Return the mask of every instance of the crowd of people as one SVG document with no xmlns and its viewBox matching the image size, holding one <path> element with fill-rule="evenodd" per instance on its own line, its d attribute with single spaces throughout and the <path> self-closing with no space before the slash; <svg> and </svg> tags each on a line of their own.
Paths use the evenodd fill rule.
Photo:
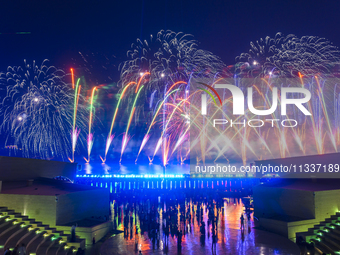
<svg viewBox="0 0 340 255">
<path fill-rule="evenodd" d="M 146 237 L 151 244 L 153 249 L 159 249 L 161 245 L 165 253 L 169 252 L 169 247 L 174 245 L 176 239 L 178 252 L 181 253 L 182 247 L 182 241 L 186 235 L 194 231 L 194 226 L 198 226 L 200 243 L 203 246 L 207 245 L 206 238 L 211 238 L 211 250 L 215 253 L 219 235 L 218 228 L 219 222 L 224 219 L 225 211 L 225 203 L 235 204 L 240 202 L 241 197 L 251 195 L 251 189 L 238 189 L 228 194 L 233 194 L 232 198 L 225 199 L 227 193 L 222 189 L 212 189 L 203 188 L 199 189 L 142 189 L 120 190 L 112 195 L 113 204 L 109 213 L 112 218 L 114 229 L 123 231 L 125 240 L 135 240 L 135 252 L 141 254 L 141 244 Z M 26 247 L 24 243 L 11 249 L 5 247 L 4 255 L 26 255 Z M 70 243 L 76 241 L 76 231 L 77 225 L 71 227 Z M 248 221 L 250 222 L 250 211 L 246 201 L 242 201 L 246 208 L 246 213 Z M 242 213 L 240 220 L 240 226 L 244 231 L 244 217 Z M 83 254 L 83 250 L 79 249 L 76 254 Z M 110 219 L 107 215 L 106 219 Z M 171 243 L 168 241 L 172 239 Z"/>
<path fill-rule="evenodd" d="M 148 238 L 152 246 L 152 249 L 159 249 L 161 244 L 165 253 L 169 252 L 169 237 L 177 241 L 177 249 L 180 253 L 182 249 L 182 240 L 184 236 L 193 231 L 194 225 L 199 226 L 200 238 L 201 247 L 206 245 L 206 237 L 211 238 L 211 249 L 215 254 L 218 240 L 218 227 L 219 221 L 223 220 L 225 213 L 225 203 L 237 204 L 241 198 L 236 198 L 224 199 L 223 193 L 215 190 L 209 190 L 205 189 L 199 190 L 175 190 L 159 192 L 155 192 L 150 190 L 130 190 L 115 194 L 114 201 L 112 205 L 112 214 L 115 229 L 122 229 L 124 232 L 124 239 L 135 240 L 135 251 L 141 253 L 140 249 L 142 238 Z M 246 208 L 245 214 L 249 223 L 251 217 L 249 208 Z M 244 218 L 243 212 L 240 221 L 240 226 L 244 229 Z"/>
</svg>

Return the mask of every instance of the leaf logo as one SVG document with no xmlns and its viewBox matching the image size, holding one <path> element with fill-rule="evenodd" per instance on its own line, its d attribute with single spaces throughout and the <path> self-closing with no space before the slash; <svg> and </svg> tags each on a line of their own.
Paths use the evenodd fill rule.
<svg viewBox="0 0 340 255">
<path fill-rule="evenodd" d="M 200 84 L 206 87 L 212 91 L 213 91 L 213 92 L 217 97 L 222 107 L 222 101 L 220 97 L 217 92 L 213 87 L 201 82 L 197 82 Z M 198 88 L 200 89 L 208 94 L 212 99 L 217 107 L 218 107 L 217 103 L 212 93 L 208 90 L 203 88 Z"/>
</svg>

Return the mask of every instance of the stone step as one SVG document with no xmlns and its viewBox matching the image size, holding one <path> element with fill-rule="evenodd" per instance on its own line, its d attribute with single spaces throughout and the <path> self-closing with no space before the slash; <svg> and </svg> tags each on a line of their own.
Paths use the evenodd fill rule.
<svg viewBox="0 0 340 255">
<path fill-rule="evenodd" d="M 21 215 L 13 217 L 11 217 L 13 215 L 9 215 L 10 217 L 11 218 L 15 218 L 15 219 L 20 221 L 24 221 L 28 220 L 28 216 Z"/>
<path fill-rule="evenodd" d="M 70 246 L 66 243 L 62 243 L 62 245 L 56 244 L 50 247 L 49 251 L 48 249 L 48 254 L 51 254 L 51 252 L 57 251 L 57 252 L 53 254 L 67 254 L 70 248 L 72 251 L 73 252 L 77 250 L 75 247 L 71 246 Z"/>
<path fill-rule="evenodd" d="M 340 235 L 337 235 L 335 232 L 331 231 L 332 232 L 328 232 L 327 235 L 331 236 L 333 238 L 337 239 L 340 244 Z"/>
<path fill-rule="evenodd" d="M 23 222 L 28 225 L 30 225 L 34 223 L 36 221 L 32 219 L 23 219 L 25 220 L 20 220 Z"/>
<path fill-rule="evenodd" d="M 340 225 L 338 225 L 333 223 L 328 226 L 334 229 L 339 228 L 340 228 Z"/>
<path fill-rule="evenodd" d="M 327 227 L 326 224 L 317 224 L 316 226 L 315 224 L 313 228 L 309 228 L 308 231 L 312 233 L 316 233 L 317 231 L 322 230 L 326 227 Z"/>
<path fill-rule="evenodd" d="M 18 240 L 17 244 L 21 245 L 22 243 L 27 244 L 34 238 L 37 236 L 36 231 L 37 230 L 39 229 L 34 229 L 32 230 L 28 231 L 26 235 L 22 236 L 20 240 Z"/>
<path fill-rule="evenodd" d="M 3 216 L 1 217 L 0 218 L 0 225 L 6 221 L 7 218 L 8 220 L 9 216 Z"/>
<path fill-rule="evenodd" d="M 75 253 L 79 248 L 84 249 L 86 240 L 77 238 L 76 242 L 70 242 L 70 235 L 42 223 L 26 216 L 9 209 L 6 207 L 0 207 L 0 245 L 13 248 L 17 245 L 26 244 L 26 248 L 27 254 L 46 255 L 44 254 L 53 255 L 59 255 L 57 254 L 67 255 Z M 3 252 L 3 248 L 0 252 L 1 255 Z"/>
<path fill-rule="evenodd" d="M 58 250 L 57 255 L 63 255 L 68 254 L 68 251 L 69 253 L 71 247 L 69 245 L 68 247 L 66 243 L 59 249 Z"/>
<path fill-rule="evenodd" d="M 338 238 L 334 238 L 333 234 L 328 232 L 326 233 L 325 233 L 321 239 L 328 242 L 329 243 L 335 246 L 336 247 L 336 251 L 340 251 L 340 243 Z"/>
<path fill-rule="evenodd" d="M 69 234 L 64 234 L 60 235 L 60 236 L 64 242 L 66 242 L 70 239 L 71 235 Z"/>
<path fill-rule="evenodd" d="M 71 246 L 76 248 L 76 249 L 80 248 L 84 249 L 82 248 L 85 248 L 86 239 L 76 239 L 76 242 L 67 242 L 67 245 L 71 247 Z"/>
<path fill-rule="evenodd" d="M 339 248 L 332 243 L 327 240 L 324 240 L 322 243 L 331 249 L 332 252 L 336 254 L 337 251 L 339 251 Z"/>
<path fill-rule="evenodd" d="M 9 217 L 12 218 L 18 218 L 22 216 L 20 213 L 14 213 L 16 212 L 8 214 Z"/>
<path fill-rule="evenodd" d="M 333 220 L 335 220 L 333 219 L 339 220 L 340 216 L 338 215 L 333 215 L 329 218 Z"/>
<path fill-rule="evenodd" d="M 4 216 L 6 216 L 15 212 L 14 210 L 10 210 L 6 209 L 2 211 L 1 210 L 1 214 Z"/>
<path fill-rule="evenodd" d="M 7 218 L 0 226 L 0 233 L 5 230 L 8 226 L 13 225 L 14 219 L 11 219 Z"/>
<path fill-rule="evenodd" d="M 30 223 L 33 227 L 38 228 L 42 225 L 42 222 L 38 222 L 34 221 L 35 222 Z"/>
<path fill-rule="evenodd" d="M 19 230 L 10 236 L 10 239 L 9 237 L 4 245 L 4 247 L 12 247 L 14 248 L 17 244 L 21 244 L 19 242 L 23 237 L 29 233 L 28 229 L 30 226 L 28 225 L 26 226 L 21 228 L 21 230 Z"/>
<path fill-rule="evenodd" d="M 11 226 L 10 226 L 0 233 L 0 245 L 4 245 L 6 242 L 10 237 L 10 236 L 19 230 L 23 229 L 21 227 L 21 223 L 18 224 L 14 224 Z"/>
<path fill-rule="evenodd" d="M 50 247 L 47 251 L 46 255 L 55 255 L 59 254 L 58 252 L 59 250 L 62 251 L 64 250 L 64 245 L 65 247 L 66 243 L 62 244 L 59 244 L 57 241 L 55 244 Z"/>
<path fill-rule="evenodd" d="M 313 239 L 312 240 L 314 243 L 316 248 L 317 248 L 322 251 L 322 252 L 327 254 L 336 255 L 336 254 L 329 246 L 324 243 L 319 241 L 320 240 Z"/>
<path fill-rule="evenodd" d="M 39 244 L 45 239 L 43 235 L 47 232 L 39 232 L 41 233 L 37 234 L 36 235 L 32 240 L 28 243 L 26 248 L 27 252 L 26 254 L 35 253 L 36 253 L 36 250 Z"/>
<path fill-rule="evenodd" d="M 48 249 L 49 249 L 49 247 L 53 245 L 55 242 L 56 241 L 52 241 L 52 239 L 53 235 L 48 235 L 38 246 L 36 252 L 38 254 L 46 254 Z"/>
<path fill-rule="evenodd" d="M 50 228 L 49 225 L 40 224 L 42 225 L 38 225 L 37 228 L 39 228 L 41 232 L 42 231 L 51 232 L 46 230 Z"/>
<path fill-rule="evenodd" d="M 67 244 L 64 248 L 65 252 L 64 255 L 71 255 L 75 252 L 78 251 L 76 250 L 78 249 L 73 246 L 67 246 Z"/>
<path fill-rule="evenodd" d="M 57 229 L 56 228 L 46 227 L 45 230 L 47 232 L 50 234 L 54 234 L 59 236 L 59 233 L 57 233 Z"/>
<path fill-rule="evenodd" d="M 60 236 L 64 235 L 64 231 L 58 231 L 57 229 L 54 233 Z"/>
<path fill-rule="evenodd" d="M 338 235 L 340 235 L 340 228 L 335 228 L 337 229 L 333 229 L 332 232 Z"/>
<path fill-rule="evenodd" d="M 338 222 L 338 217 L 335 219 L 329 219 L 321 222 L 318 224 L 328 226 L 332 224 L 336 224 L 337 220 Z"/>
<path fill-rule="evenodd" d="M 333 229 L 329 227 L 325 227 L 324 229 L 318 231 L 318 232 L 327 233 L 333 230 Z"/>
</svg>

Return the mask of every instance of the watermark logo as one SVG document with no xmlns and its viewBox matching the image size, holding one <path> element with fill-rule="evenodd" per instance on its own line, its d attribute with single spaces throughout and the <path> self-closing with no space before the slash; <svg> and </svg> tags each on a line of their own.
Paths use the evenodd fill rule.
<svg viewBox="0 0 340 255">
<path fill-rule="evenodd" d="M 287 115 L 287 105 L 291 104 L 296 106 L 303 114 L 307 116 L 312 114 L 304 107 L 303 103 L 308 103 L 311 98 L 311 94 L 310 91 L 304 88 L 282 87 L 281 90 L 281 115 Z M 245 98 L 244 94 L 241 89 L 234 85 L 228 84 L 216 84 L 215 88 L 220 89 L 226 89 L 230 91 L 232 95 L 233 101 L 233 115 L 244 115 L 245 113 L 244 104 L 245 106 Z M 247 87 L 247 102 L 248 108 L 250 112 L 256 115 L 263 116 L 271 115 L 276 111 L 278 104 L 278 88 L 273 86 L 272 91 L 272 103 L 270 109 L 261 110 L 254 107 L 253 98 L 253 87 Z M 206 116 L 207 112 L 207 98 L 206 94 L 201 94 L 201 114 Z M 199 83 L 210 89 L 217 97 L 222 107 L 222 101 L 220 97 L 217 92 L 213 87 L 203 83 Z M 297 93 L 304 94 L 304 98 L 288 98 L 287 94 L 299 94 Z M 199 88 L 205 92 L 210 96 L 217 106 L 216 101 L 212 93 L 205 89 Z"/>
<path fill-rule="evenodd" d="M 234 78 L 216 79 L 202 78 L 190 81 L 190 111 L 187 115 L 190 120 L 190 165 L 191 173 L 197 177 L 232 177 L 274 174 L 291 176 L 308 172 L 308 166 L 299 162 L 289 168 L 289 172 L 284 162 L 277 164 L 278 159 L 292 157 L 304 157 L 310 155 L 319 155 L 339 152 L 340 140 L 340 88 L 338 78 L 331 79 L 312 77 L 286 78 L 277 77 L 263 78 Z M 310 173 L 315 173 L 314 168 L 322 163 L 315 160 L 315 164 L 310 166 Z M 253 162 L 257 162 L 255 166 L 249 167 Z M 281 164 L 286 167 L 278 168 Z"/>
</svg>

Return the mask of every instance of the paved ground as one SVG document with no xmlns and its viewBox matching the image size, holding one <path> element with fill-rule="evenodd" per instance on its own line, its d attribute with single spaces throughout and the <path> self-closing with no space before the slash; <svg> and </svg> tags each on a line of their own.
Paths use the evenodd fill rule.
<svg viewBox="0 0 340 255">
<path fill-rule="evenodd" d="M 169 254 L 173 255 L 178 254 L 192 255 L 225 254 L 240 254 L 248 255 L 271 254 L 280 255 L 293 254 L 299 255 L 300 251 L 296 244 L 283 237 L 261 230 L 255 229 L 253 219 L 249 221 L 245 220 L 245 230 L 241 232 L 239 219 L 243 209 L 243 205 L 236 201 L 225 202 L 225 214 L 221 216 L 218 226 L 218 239 L 216 248 L 212 249 L 212 238 L 208 230 L 202 239 L 197 223 L 187 226 L 188 232 L 182 239 L 182 248 L 180 253 L 177 249 L 177 240 L 176 236 L 169 238 L 168 246 L 164 244 L 164 239 L 160 238 L 159 244 L 155 243 L 154 248 L 151 241 L 148 237 L 147 233 L 135 235 L 133 230 L 128 237 L 124 238 L 123 233 L 114 235 L 103 243 L 100 248 L 100 253 L 103 255 L 115 254 L 119 255 L 134 254 L 138 254 L 135 243 L 138 241 L 138 246 L 143 255 L 150 254 Z M 203 219 L 207 220 L 206 215 Z"/>
</svg>

